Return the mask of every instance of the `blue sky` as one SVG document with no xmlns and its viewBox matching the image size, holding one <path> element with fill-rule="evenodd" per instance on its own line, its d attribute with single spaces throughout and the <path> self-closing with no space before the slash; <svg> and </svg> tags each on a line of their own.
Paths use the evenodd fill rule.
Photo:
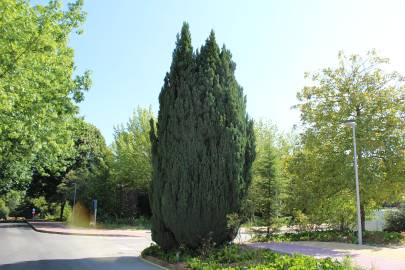
<svg viewBox="0 0 405 270">
<path fill-rule="evenodd" d="M 405 41 L 404 37 L 405 13 L 405 1 L 323 1 L 237 1 L 233 0 L 211 1 L 197 1 L 175 0 L 171 1 L 97 0 L 87 0 L 84 7 L 88 15 L 82 36 L 72 36 L 71 45 L 75 50 L 75 60 L 78 73 L 88 69 L 92 71 L 93 85 L 84 102 L 80 104 L 80 114 L 99 128 L 109 144 L 113 139 L 113 127 L 126 122 L 137 106 L 147 107 L 152 106 L 153 111 L 158 112 L 158 97 L 165 73 L 169 69 L 176 36 L 184 20 L 190 23 L 194 49 L 200 47 L 208 36 L 211 29 L 215 29 L 217 41 L 230 49 L 237 65 L 236 76 L 247 96 L 247 110 L 254 119 L 265 118 L 272 120 L 282 131 L 289 131 L 293 125 L 299 123 L 299 113 L 291 108 L 296 102 L 296 93 L 307 83 L 304 79 L 304 72 L 336 65 L 338 51 L 343 50 L 348 53 L 363 53 L 375 47 L 382 55 L 391 58 L 393 68 L 405 73 Z"/>
</svg>

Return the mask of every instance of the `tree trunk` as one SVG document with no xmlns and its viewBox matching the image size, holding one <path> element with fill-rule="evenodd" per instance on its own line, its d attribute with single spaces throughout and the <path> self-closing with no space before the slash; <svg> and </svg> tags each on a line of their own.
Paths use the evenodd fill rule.
<svg viewBox="0 0 405 270">
<path fill-rule="evenodd" d="M 361 221 L 361 226 L 363 234 L 364 234 L 365 230 L 365 210 L 363 202 L 360 207 Z"/>
<path fill-rule="evenodd" d="M 66 200 L 64 200 L 61 202 L 60 215 L 60 219 L 59 217 L 60 221 L 63 221 L 64 207 L 65 209 Z"/>
</svg>

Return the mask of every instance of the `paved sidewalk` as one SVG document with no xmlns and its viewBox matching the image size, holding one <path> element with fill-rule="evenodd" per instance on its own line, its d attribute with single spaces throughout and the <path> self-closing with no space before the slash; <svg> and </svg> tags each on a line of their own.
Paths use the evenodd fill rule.
<svg viewBox="0 0 405 270">
<path fill-rule="evenodd" d="M 267 248 L 281 253 L 292 254 L 297 253 L 322 258 L 330 257 L 341 261 L 345 256 L 350 256 L 355 264 L 366 269 L 391 270 L 405 270 L 405 246 L 381 247 L 376 247 L 364 245 L 360 246 L 357 245 L 331 242 L 323 242 L 301 241 L 299 242 L 287 242 L 252 243 L 247 245 L 257 248 Z"/>
<path fill-rule="evenodd" d="M 122 237 L 150 237 L 150 230 L 122 230 L 116 229 L 112 230 L 102 229 L 80 228 L 67 226 L 65 223 L 59 222 L 53 222 L 31 221 L 26 222 L 36 231 L 46 233 L 60 234 L 71 235 L 78 235 L 99 236 Z"/>
</svg>

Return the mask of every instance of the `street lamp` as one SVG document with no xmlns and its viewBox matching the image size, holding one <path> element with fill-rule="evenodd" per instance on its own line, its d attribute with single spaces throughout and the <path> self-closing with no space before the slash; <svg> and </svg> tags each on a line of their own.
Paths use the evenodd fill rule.
<svg viewBox="0 0 405 270">
<path fill-rule="evenodd" d="M 360 197 L 359 184 L 358 173 L 357 156 L 356 143 L 356 139 L 355 130 L 356 124 L 354 120 L 349 120 L 344 122 L 344 125 L 352 128 L 353 139 L 354 155 L 354 168 L 355 172 L 356 188 L 356 196 L 357 216 L 358 237 L 358 244 L 362 246 L 362 231 L 361 222 L 360 201 Z"/>
</svg>

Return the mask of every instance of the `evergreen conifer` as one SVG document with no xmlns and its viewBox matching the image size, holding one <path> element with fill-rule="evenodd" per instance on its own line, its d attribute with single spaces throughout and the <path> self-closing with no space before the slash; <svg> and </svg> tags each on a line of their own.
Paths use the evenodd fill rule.
<svg viewBox="0 0 405 270">
<path fill-rule="evenodd" d="M 184 23 L 180 35 L 177 40 L 170 71 L 166 75 L 159 99 L 160 106 L 157 129 L 152 121 L 151 130 L 153 177 L 151 186 L 152 230 L 152 239 L 165 249 L 170 249 L 182 245 L 192 248 L 198 248 L 203 241 L 210 240 L 218 244 L 232 240 L 235 236 L 238 229 L 227 225 L 227 215 L 239 213 L 251 179 L 251 169 L 255 154 L 253 127 L 253 123 L 246 114 L 246 99 L 241 88 L 234 77 L 235 65 L 231 58 L 231 54 L 225 47 L 219 49 L 213 31 L 199 51 L 194 55 L 188 23 Z"/>
</svg>

